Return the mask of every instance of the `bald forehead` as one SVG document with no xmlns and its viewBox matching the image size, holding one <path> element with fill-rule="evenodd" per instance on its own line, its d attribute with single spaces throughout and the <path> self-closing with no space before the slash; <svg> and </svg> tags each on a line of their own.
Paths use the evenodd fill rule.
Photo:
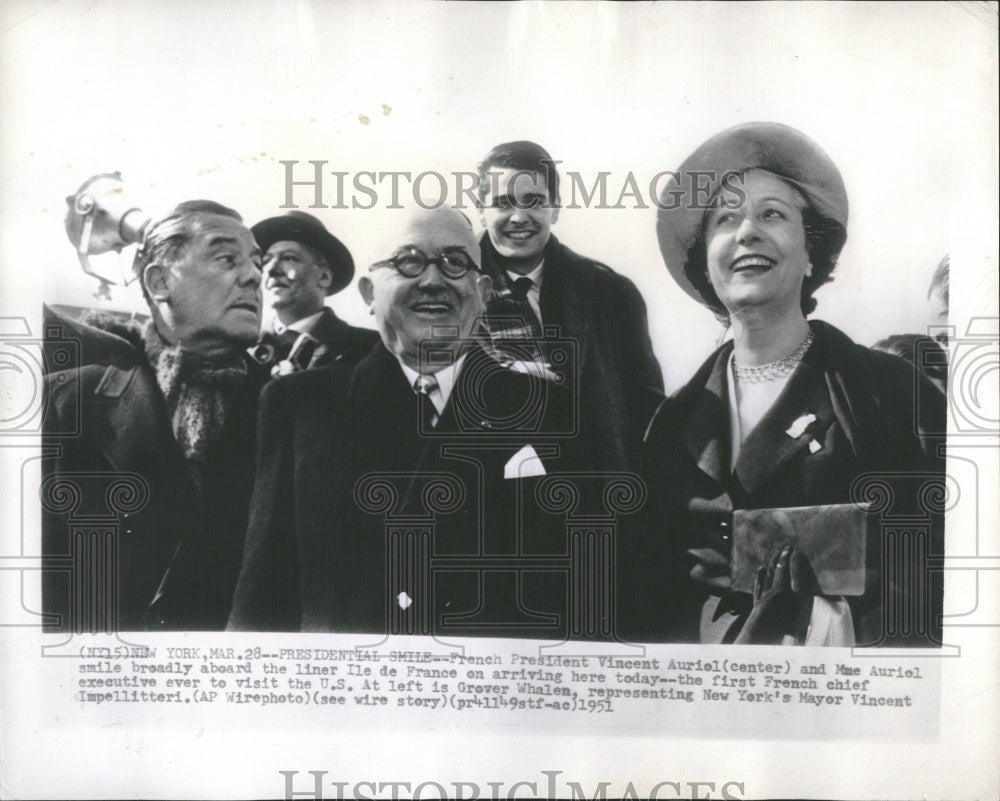
<svg viewBox="0 0 1000 801">
<path fill-rule="evenodd" d="M 426 252 L 438 252 L 445 249 L 462 248 L 479 264 L 479 248 L 471 224 L 467 218 L 457 210 L 447 207 L 435 209 L 419 209 L 409 211 L 393 235 L 393 241 L 387 243 L 387 250 L 392 251 L 405 246 L 414 246 Z"/>
</svg>

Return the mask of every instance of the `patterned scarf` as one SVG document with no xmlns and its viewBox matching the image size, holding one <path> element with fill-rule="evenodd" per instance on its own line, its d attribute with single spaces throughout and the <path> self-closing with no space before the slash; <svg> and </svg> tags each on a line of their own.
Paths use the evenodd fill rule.
<svg viewBox="0 0 1000 801">
<path fill-rule="evenodd" d="M 147 356 L 156 373 L 157 382 L 164 396 L 176 438 L 190 466 L 196 483 L 200 487 L 204 466 L 210 451 L 222 432 L 231 398 L 246 379 L 247 367 L 242 352 L 223 362 L 209 362 L 187 353 L 163 340 L 151 320 L 144 332 L 144 342 Z"/>
<path fill-rule="evenodd" d="M 482 272 L 491 277 L 492 283 L 486 306 L 487 323 L 490 345 L 487 349 L 503 364 L 532 361 L 545 362 L 543 343 L 538 331 L 539 325 L 536 315 L 526 297 L 516 290 L 491 243 L 486 236 L 482 245 Z"/>
</svg>

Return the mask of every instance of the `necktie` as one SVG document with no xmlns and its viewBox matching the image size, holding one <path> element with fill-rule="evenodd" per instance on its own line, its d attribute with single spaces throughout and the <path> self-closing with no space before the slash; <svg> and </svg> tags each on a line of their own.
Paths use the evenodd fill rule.
<svg viewBox="0 0 1000 801">
<path fill-rule="evenodd" d="M 519 301 L 521 309 L 527 323 L 531 330 L 531 336 L 536 339 L 542 338 L 542 331 L 540 321 L 528 299 L 528 293 L 534 285 L 534 281 L 525 275 L 515 280 L 511 288 L 513 297 Z"/>
<path fill-rule="evenodd" d="M 431 398 L 431 393 L 440 389 L 435 375 L 419 375 L 414 382 L 413 389 L 417 393 L 420 406 L 422 426 L 421 430 L 433 429 L 438 421 L 438 415 L 434 404 Z"/>
<path fill-rule="evenodd" d="M 515 296 L 521 300 L 527 300 L 528 293 L 534 284 L 533 279 L 523 276 L 514 281 L 512 289 Z"/>
<path fill-rule="evenodd" d="M 298 338 L 299 332 L 293 329 L 285 328 L 281 332 L 274 332 L 282 346 L 282 358 L 287 357 L 287 353 L 291 350 Z"/>
</svg>

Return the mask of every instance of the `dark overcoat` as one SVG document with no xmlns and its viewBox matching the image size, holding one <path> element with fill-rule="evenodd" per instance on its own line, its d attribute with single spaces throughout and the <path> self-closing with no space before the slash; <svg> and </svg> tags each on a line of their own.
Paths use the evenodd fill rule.
<svg viewBox="0 0 1000 801">
<path fill-rule="evenodd" d="M 321 631 L 564 638 L 567 631 L 566 529 L 564 520 L 535 496 L 546 475 L 518 475 L 513 457 L 530 444 L 548 472 L 572 464 L 576 441 L 567 392 L 550 382 L 504 369 L 476 345 L 469 350 L 440 420 L 431 428 L 425 418 L 427 400 L 413 393 L 395 357 L 380 343 L 356 367 L 311 370 L 275 379 L 262 393 L 258 469 L 244 559 L 229 629 Z"/>
<path fill-rule="evenodd" d="M 728 560 L 732 541 L 733 510 L 795 507 L 872 501 L 882 529 L 870 542 L 865 595 L 850 599 L 858 644 L 930 644 L 939 639 L 941 606 L 940 571 L 931 571 L 929 559 L 943 555 L 943 522 L 939 503 L 944 479 L 945 399 L 940 391 L 902 359 L 859 346 L 835 328 L 818 320 L 809 322 L 816 338 L 771 409 L 744 441 L 732 471 L 727 363 L 733 348 L 731 341 L 715 352 L 677 394 L 663 403 L 652 421 L 644 444 L 652 504 L 648 523 L 632 545 L 642 555 L 629 563 L 644 566 L 632 587 L 635 604 L 647 603 L 648 613 L 636 636 L 694 642 L 714 631 L 724 641 L 735 636 L 750 606 L 750 595 L 729 592 Z M 895 522 L 917 535 L 924 551 L 899 561 L 893 549 Z M 888 608 L 913 610 L 921 623 L 902 630 L 897 619 L 886 617 Z M 816 419 L 798 437 L 788 433 L 794 422 L 811 413 Z M 708 600 L 713 619 L 700 621 Z"/>
<path fill-rule="evenodd" d="M 94 364 L 49 375 L 46 385 L 42 498 L 43 553 L 47 566 L 43 575 L 43 608 L 52 631 L 111 626 L 123 632 L 147 629 L 222 630 L 226 624 L 241 558 L 255 461 L 256 398 L 267 376 L 262 367 L 248 358 L 248 376 L 228 410 L 224 428 L 206 463 L 202 487 L 198 488 L 173 433 L 166 405 L 153 371 L 142 350 L 134 349 L 104 365 Z"/>
<path fill-rule="evenodd" d="M 331 308 L 325 306 L 322 313 L 308 328 L 307 333 L 318 342 L 310 354 L 307 363 L 298 366 L 305 369 L 334 365 L 353 365 L 366 356 L 379 338 L 378 333 L 371 329 L 352 326 L 339 318 Z M 260 361 L 268 366 L 273 366 L 282 360 L 287 359 L 297 339 L 296 332 L 291 331 L 292 336 L 282 337 L 269 333 L 263 335 L 259 344 L 250 352 Z"/>
<path fill-rule="evenodd" d="M 557 327 L 559 337 L 571 341 L 575 348 L 576 372 L 570 388 L 579 397 L 582 425 L 593 434 L 596 464 L 609 471 L 637 470 L 640 464 L 641 441 L 646 422 L 662 399 L 663 379 L 649 336 L 645 303 L 633 282 L 601 263 L 577 254 L 552 236 L 545 248 L 539 303 L 544 328 Z M 491 275 L 502 269 L 502 262 L 488 236 L 484 235 L 481 242 L 484 272 Z"/>
</svg>

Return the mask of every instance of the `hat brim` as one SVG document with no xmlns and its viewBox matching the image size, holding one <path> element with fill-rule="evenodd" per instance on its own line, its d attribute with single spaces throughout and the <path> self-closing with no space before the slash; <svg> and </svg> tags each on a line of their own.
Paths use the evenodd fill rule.
<svg viewBox="0 0 1000 801">
<path fill-rule="evenodd" d="M 290 215 L 267 218 L 251 227 L 251 231 L 258 245 L 265 254 L 275 242 L 294 241 L 313 247 L 325 257 L 332 271 L 331 285 L 326 290 L 327 296 L 335 294 L 347 287 L 353 279 L 355 268 L 354 262 L 349 250 L 341 241 L 318 224 L 313 224 Z"/>
<path fill-rule="evenodd" d="M 728 177 L 754 169 L 765 170 L 793 184 L 817 213 L 843 232 L 840 244 L 845 240 L 848 215 L 848 201 L 842 176 L 829 155 L 812 140 L 797 129 L 778 123 L 752 122 L 730 128 L 707 140 L 689 156 L 670 178 L 660 195 L 657 219 L 657 235 L 664 262 L 673 279 L 687 294 L 715 311 L 725 312 L 724 308 L 714 306 L 691 282 L 687 275 L 689 251 L 701 235 L 704 216 L 710 207 L 710 202 Z"/>
</svg>

